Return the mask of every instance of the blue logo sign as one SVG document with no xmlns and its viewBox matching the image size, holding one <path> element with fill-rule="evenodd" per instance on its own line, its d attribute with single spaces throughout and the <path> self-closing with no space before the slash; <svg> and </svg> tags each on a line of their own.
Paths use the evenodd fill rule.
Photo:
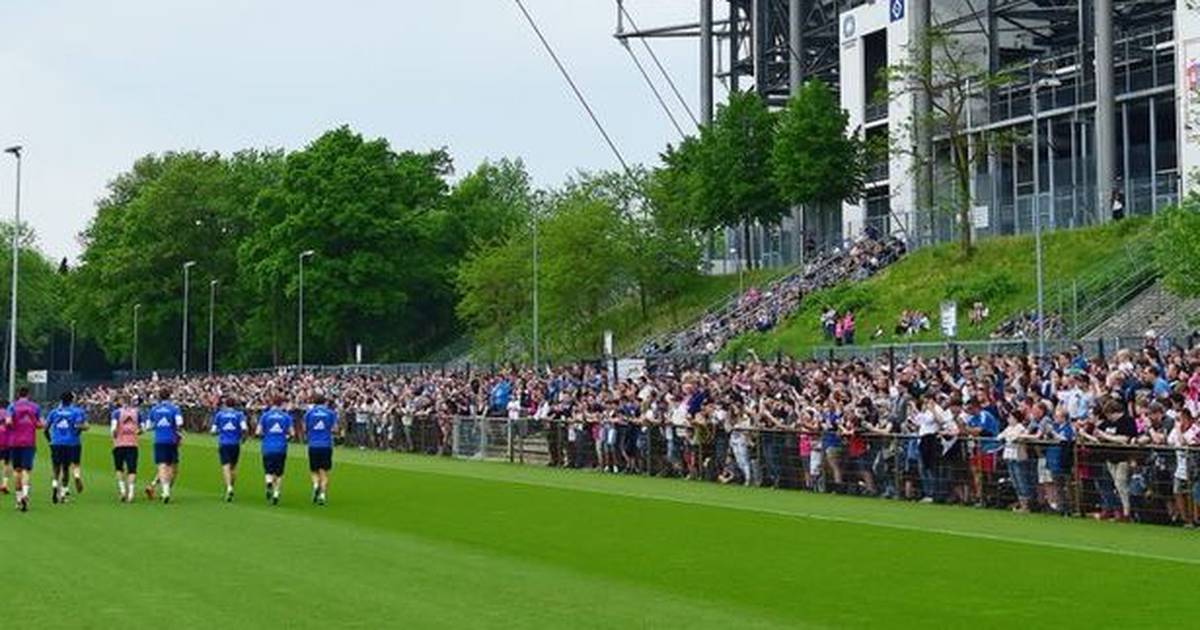
<svg viewBox="0 0 1200 630">
<path fill-rule="evenodd" d="M 901 20 L 905 17 L 905 0 L 890 0 L 890 9 L 891 21 L 894 22 Z"/>
<path fill-rule="evenodd" d="M 843 21 L 842 31 L 843 39 L 849 39 L 855 36 L 856 30 L 856 22 L 853 15 L 846 15 Z"/>
</svg>

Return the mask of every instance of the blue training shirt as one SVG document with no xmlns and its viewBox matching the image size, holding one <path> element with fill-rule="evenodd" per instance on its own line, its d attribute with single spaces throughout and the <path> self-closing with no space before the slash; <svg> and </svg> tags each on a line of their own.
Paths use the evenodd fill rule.
<svg viewBox="0 0 1200 630">
<path fill-rule="evenodd" d="M 337 422 L 337 415 L 334 411 L 323 405 L 317 405 L 308 410 L 304 418 L 307 440 L 310 448 L 332 448 L 333 444 L 332 434 Z"/>
<path fill-rule="evenodd" d="M 231 446 L 240 444 L 246 427 L 245 414 L 241 411 L 229 408 L 221 408 L 213 415 L 211 428 L 211 432 L 218 435 L 218 446 Z"/>
<path fill-rule="evenodd" d="M 86 424 L 86 418 L 82 409 L 74 405 L 64 406 L 60 404 L 49 413 L 47 417 L 51 445 L 58 446 L 80 446 L 80 432 Z"/>
<path fill-rule="evenodd" d="M 182 427 L 183 417 L 179 407 L 172 403 L 164 401 L 153 406 L 148 415 L 148 423 L 154 435 L 154 444 L 159 445 L 177 444 L 179 440 L 178 430 Z"/>
<path fill-rule="evenodd" d="M 260 415 L 259 421 L 262 437 L 261 451 L 265 454 L 277 454 L 286 452 L 289 431 L 292 425 L 292 420 L 290 414 L 278 409 L 269 409 Z"/>
</svg>

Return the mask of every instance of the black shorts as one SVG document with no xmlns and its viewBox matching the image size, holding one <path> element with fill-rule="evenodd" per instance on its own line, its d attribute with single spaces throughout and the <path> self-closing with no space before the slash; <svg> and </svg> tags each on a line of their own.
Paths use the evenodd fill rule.
<svg viewBox="0 0 1200 630">
<path fill-rule="evenodd" d="M 228 465 L 233 467 L 237 467 L 240 457 L 240 445 L 235 444 L 231 445 L 220 445 L 218 449 L 219 459 L 221 466 Z"/>
<path fill-rule="evenodd" d="M 9 450 L 10 463 L 13 468 L 25 471 L 29 471 L 33 469 L 35 452 L 35 447 L 10 447 Z"/>
<path fill-rule="evenodd" d="M 264 473 L 270 475 L 278 477 L 284 474 L 286 459 L 286 453 L 263 453 L 262 457 Z"/>
<path fill-rule="evenodd" d="M 55 466 L 64 466 L 72 464 L 78 465 L 81 461 L 81 445 L 51 445 L 51 450 L 52 464 Z"/>
<path fill-rule="evenodd" d="M 134 446 L 113 447 L 112 452 L 115 471 L 130 474 L 136 474 L 138 462 L 138 448 Z"/>
<path fill-rule="evenodd" d="M 319 470 L 329 471 L 333 469 L 332 460 L 332 448 L 328 447 L 310 447 L 308 452 L 310 472 L 315 472 Z"/>
<path fill-rule="evenodd" d="M 154 446 L 154 459 L 156 464 L 177 464 L 179 460 L 178 444 L 156 444 Z"/>
<path fill-rule="evenodd" d="M 0 447 L 0 462 L 8 462 L 10 458 L 9 449 L 6 445 L 5 447 Z"/>
</svg>

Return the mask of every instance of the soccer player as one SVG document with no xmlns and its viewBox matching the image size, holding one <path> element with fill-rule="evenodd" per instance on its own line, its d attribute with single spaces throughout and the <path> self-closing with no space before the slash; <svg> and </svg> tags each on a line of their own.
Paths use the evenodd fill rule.
<svg viewBox="0 0 1200 630">
<path fill-rule="evenodd" d="M 154 444 L 154 457 L 157 470 L 155 479 L 144 489 L 148 498 L 153 499 L 155 495 L 155 484 L 161 491 L 163 504 L 169 503 L 171 498 L 171 486 L 176 475 L 179 458 L 178 446 L 181 438 L 180 430 L 183 424 L 183 418 L 179 407 L 170 401 L 170 392 L 164 388 L 159 394 L 159 402 L 149 410 L 148 423 L 153 432 Z"/>
<path fill-rule="evenodd" d="M 316 395 L 314 399 L 314 404 L 305 415 L 304 420 L 308 446 L 309 464 L 313 487 L 313 503 L 325 506 L 329 472 L 332 468 L 333 432 L 337 423 L 337 414 L 327 406 L 323 395 Z"/>
<path fill-rule="evenodd" d="M 288 440 L 295 434 L 291 415 L 282 409 L 284 398 L 276 396 L 274 404 L 260 415 L 256 432 L 262 439 L 261 445 L 267 500 L 274 505 L 278 505 L 279 501 L 286 461 Z"/>
<path fill-rule="evenodd" d="M 10 462 L 8 432 L 7 413 L 8 403 L 7 399 L 0 399 L 0 494 L 9 494 L 9 479 L 12 474 L 12 470 Z"/>
<path fill-rule="evenodd" d="M 233 500 L 237 466 L 240 458 L 240 446 L 248 429 L 245 413 L 237 409 L 237 402 L 231 398 L 227 398 L 224 402 L 224 406 L 215 412 L 212 419 L 211 432 L 218 436 L 218 453 L 223 476 L 226 485 L 224 500 L 229 503 Z"/>
<path fill-rule="evenodd" d="M 36 445 L 36 434 L 38 429 L 44 427 L 39 407 L 29 400 L 29 392 L 27 387 L 21 387 L 18 391 L 18 399 L 9 406 L 6 421 L 8 426 L 9 454 L 14 471 L 14 479 L 17 490 L 15 496 L 17 509 L 22 512 L 28 511 L 30 490 L 30 473 L 33 467 Z"/>
<path fill-rule="evenodd" d="M 142 432 L 138 407 L 129 399 L 125 399 L 119 407 L 112 412 L 110 427 L 113 442 L 112 453 L 120 502 L 131 503 L 134 499 L 138 459 L 138 437 Z"/>
<path fill-rule="evenodd" d="M 81 446 L 80 433 L 87 429 L 86 417 L 82 409 L 74 404 L 74 395 L 69 391 L 62 393 L 59 405 L 47 414 L 53 473 L 52 478 L 52 503 L 66 502 L 70 493 L 70 484 L 72 477 L 77 491 L 82 493 L 83 487 L 80 467 L 81 457 Z"/>
</svg>

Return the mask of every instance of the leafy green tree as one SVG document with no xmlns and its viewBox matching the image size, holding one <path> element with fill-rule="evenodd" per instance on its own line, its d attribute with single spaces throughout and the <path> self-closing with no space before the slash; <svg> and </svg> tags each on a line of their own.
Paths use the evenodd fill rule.
<svg viewBox="0 0 1200 630">
<path fill-rule="evenodd" d="M 775 132 L 775 119 L 761 98 L 755 92 L 736 92 L 730 95 L 728 102 L 719 107 L 712 124 L 701 128 L 695 164 L 698 192 L 692 197 L 702 226 L 709 229 L 720 227 L 735 228 L 740 225 L 748 242 L 751 223 L 758 222 L 768 226 L 778 224 L 788 211 L 786 205 L 780 198 L 770 171 Z M 751 267 L 753 263 L 747 248 L 746 264 Z"/>
<path fill-rule="evenodd" d="M 235 246 L 248 226 L 248 193 L 241 193 L 230 177 L 231 165 L 216 154 L 190 152 L 148 156 L 138 161 L 131 172 L 117 177 L 109 186 L 109 195 L 99 202 L 96 215 L 81 237 L 84 247 L 79 267 L 70 276 L 70 316 L 78 321 L 79 334 L 93 338 L 112 360 L 129 360 L 132 349 L 132 305 L 142 303 L 139 351 L 140 366 L 158 368 L 178 366 L 182 318 L 183 262 L 191 260 L 197 263 L 192 271 L 194 308 L 189 309 L 191 332 L 202 331 L 208 318 L 201 295 L 211 279 L 233 288 L 239 275 Z M 200 334 L 189 340 L 193 358 L 201 356 L 206 342 Z M 237 301 L 230 301 L 226 309 L 237 309 Z M 227 311 L 228 321 L 237 321 L 237 316 Z M 252 158 L 269 162 L 277 157 Z"/>
<path fill-rule="evenodd" d="M 311 249 L 317 253 L 306 265 L 306 361 L 341 362 L 352 358 L 355 344 L 362 343 L 382 361 L 410 357 L 435 346 L 454 330 L 453 307 L 455 297 L 443 271 L 451 257 L 432 245 L 443 222 L 437 214 L 449 193 L 450 158 L 443 149 L 426 153 L 394 152 L 385 139 L 366 140 L 345 126 L 325 134 L 300 151 L 287 155 L 279 183 L 261 192 L 253 212 L 257 231 L 239 250 L 243 268 L 259 280 L 259 291 L 282 296 L 289 306 L 297 303 L 299 253 Z M 274 321 L 294 321 L 294 307 L 273 316 Z"/>
<path fill-rule="evenodd" d="M 1172 292 L 1185 297 L 1200 297 L 1200 197 L 1191 194 L 1179 207 L 1160 213 L 1155 219 L 1153 229 L 1154 238 L 1152 250 L 1155 263 L 1161 274 L 1164 282 Z"/>
<path fill-rule="evenodd" d="M 839 105 L 832 90 L 822 81 L 813 80 L 805 83 L 778 116 L 775 140 L 771 155 L 771 172 L 782 199 L 790 204 L 819 206 L 857 200 L 863 195 L 867 166 L 865 145 L 856 133 L 848 128 L 849 116 Z"/>
<path fill-rule="evenodd" d="M 21 379 L 25 369 L 48 368 L 50 344 L 53 335 L 64 330 L 70 321 L 64 316 L 64 279 L 57 271 L 57 265 L 45 257 L 38 247 L 36 234 L 23 223 L 18 238 L 19 254 L 18 311 L 18 334 L 17 347 L 18 369 L 22 370 Z M 0 303 L 3 307 L 0 311 L 4 341 L 1 345 L 7 347 L 12 267 L 12 222 L 0 222 Z M 0 368 L 0 372 L 7 373 L 7 360 Z M 7 349 L 2 354 L 7 359 Z"/>
</svg>

